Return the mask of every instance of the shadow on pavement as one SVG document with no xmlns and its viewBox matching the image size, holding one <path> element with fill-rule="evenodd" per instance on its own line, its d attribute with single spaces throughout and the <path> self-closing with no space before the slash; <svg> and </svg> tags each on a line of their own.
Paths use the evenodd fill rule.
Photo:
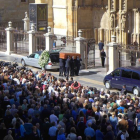
<svg viewBox="0 0 140 140">
<path fill-rule="evenodd" d="M 89 75 L 96 74 L 102 71 L 90 71 L 88 72 L 80 72 L 80 76 L 84 76 Z"/>
</svg>

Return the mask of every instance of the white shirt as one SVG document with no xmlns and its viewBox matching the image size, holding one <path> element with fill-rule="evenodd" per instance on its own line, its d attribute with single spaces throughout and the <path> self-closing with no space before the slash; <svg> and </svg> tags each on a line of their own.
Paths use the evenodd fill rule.
<svg viewBox="0 0 140 140">
<path fill-rule="evenodd" d="M 54 90 L 52 86 L 49 86 L 48 91 L 50 94 L 52 90 L 53 92 Z"/>
<path fill-rule="evenodd" d="M 25 84 L 26 80 L 24 77 L 22 80 L 22 84 Z"/>
<path fill-rule="evenodd" d="M 12 79 L 15 81 L 16 81 L 17 85 L 20 85 L 20 81 L 16 78 Z"/>
<path fill-rule="evenodd" d="M 126 133 L 121 135 L 121 140 L 126 140 L 127 137 L 128 139 L 129 135 L 127 131 L 126 132 Z M 118 135 L 123 131 L 119 130 Z"/>
<path fill-rule="evenodd" d="M 55 123 L 56 126 L 57 124 L 58 119 L 56 115 L 52 114 L 50 116 L 50 120 L 51 124 L 52 122 L 56 122 Z"/>
<path fill-rule="evenodd" d="M 121 100 L 116 100 L 116 102 L 119 106 L 121 101 Z"/>
</svg>

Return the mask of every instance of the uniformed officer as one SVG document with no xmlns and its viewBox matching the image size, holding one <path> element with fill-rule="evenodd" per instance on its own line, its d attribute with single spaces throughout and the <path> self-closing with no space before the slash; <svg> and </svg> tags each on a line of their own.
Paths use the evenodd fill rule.
<svg viewBox="0 0 140 140">
<path fill-rule="evenodd" d="M 59 60 L 59 65 L 60 67 L 59 72 L 59 76 L 63 76 L 64 68 L 63 70 L 64 64 L 63 59 L 61 57 Z"/>
<path fill-rule="evenodd" d="M 79 74 L 80 67 L 81 65 L 80 61 L 82 61 L 81 57 L 80 59 L 79 56 L 77 56 L 76 61 L 76 67 L 77 67 L 75 72 L 76 72 L 77 77 Z"/>
<path fill-rule="evenodd" d="M 66 75 L 64 75 L 68 77 L 69 76 L 70 64 L 70 56 L 68 56 L 68 57 L 65 64 L 66 71 Z"/>
<path fill-rule="evenodd" d="M 70 76 L 74 76 L 74 72 L 75 64 L 74 56 L 73 55 L 70 61 Z"/>
<path fill-rule="evenodd" d="M 101 57 L 102 67 L 104 67 L 105 60 L 106 54 L 104 51 L 104 49 L 102 49 L 101 52 Z"/>
</svg>

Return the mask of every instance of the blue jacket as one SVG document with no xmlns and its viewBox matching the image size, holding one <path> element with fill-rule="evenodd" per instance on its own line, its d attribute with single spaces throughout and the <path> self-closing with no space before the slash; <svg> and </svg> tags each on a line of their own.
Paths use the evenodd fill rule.
<svg viewBox="0 0 140 140">
<path fill-rule="evenodd" d="M 59 135 L 58 133 L 57 138 L 57 140 L 66 140 L 66 138 L 64 134 Z"/>
<path fill-rule="evenodd" d="M 101 42 L 97 45 L 99 46 L 99 50 L 102 50 L 104 46 L 104 43 Z"/>
<path fill-rule="evenodd" d="M 84 132 L 85 136 L 89 136 L 93 138 L 95 136 L 95 132 L 94 129 L 90 128 L 92 127 L 87 127 Z"/>
<path fill-rule="evenodd" d="M 30 123 L 25 123 L 24 126 L 26 133 L 25 131 L 26 135 L 28 135 L 32 134 L 32 129 L 33 125 Z"/>
<path fill-rule="evenodd" d="M 100 130 L 96 130 L 96 140 L 103 140 L 104 138 L 104 136 Z"/>
</svg>

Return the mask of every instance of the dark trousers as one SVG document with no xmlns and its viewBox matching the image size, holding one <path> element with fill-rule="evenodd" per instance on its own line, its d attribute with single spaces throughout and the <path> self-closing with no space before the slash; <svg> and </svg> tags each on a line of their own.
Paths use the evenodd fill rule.
<svg viewBox="0 0 140 140">
<path fill-rule="evenodd" d="M 69 67 L 66 67 L 66 74 L 64 75 L 69 76 Z"/>
<path fill-rule="evenodd" d="M 70 71 L 70 75 L 73 76 L 74 76 L 74 68 L 71 68 Z"/>
<path fill-rule="evenodd" d="M 76 75 L 79 75 L 80 66 L 77 66 L 76 71 Z"/>
<path fill-rule="evenodd" d="M 59 73 L 59 75 L 63 75 L 64 69 L 63 71 L 63 66 L 60 66 Z"/>
<path fill-rule="evenodd" d="M 104 57 L 101 57 L 102 67 L 104 67 L 105 59 Z"/>
</svg>

